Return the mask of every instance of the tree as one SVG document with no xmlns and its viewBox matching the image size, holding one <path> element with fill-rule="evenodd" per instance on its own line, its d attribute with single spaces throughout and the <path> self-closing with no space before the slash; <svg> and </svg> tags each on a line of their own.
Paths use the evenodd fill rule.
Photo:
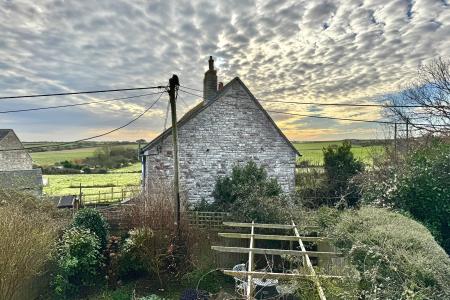
<svg viewBox="0 0 450 300">
<path fill-rule="evenodd" d="M 351 151 L 351 143 L 345 140 L 342 145 L 337 147 L 332 145 L 329 146 L 323 150 L 324 160 L 324 166 L 329 193 L 333 200 L 330 202 L 335 204 L 340 197 L 344 198 L 349 206 L 354 206 L 357 202 L 359 198 L 356 188 L 349 184 L 351 178 L 363 170 L 363 163 L 356 159 Z"/>
<path fill-rule="evenodd" d="M 430 64 L 419 67 L 417 78 L 412 82 L 399 94 L 390 97 L 389 102 L 396 107 L 390 107 L 387 112 L 395 121 L 404 122 L 408 121 L 412 128 L 416 129 L 422 133 L 428 133 L 448 136 L 450 133 L 450 60 L 439 58 L 432 61 Z M 419 107 L 403 107 L 405 106 L 421 106 Z"/>
</svg>

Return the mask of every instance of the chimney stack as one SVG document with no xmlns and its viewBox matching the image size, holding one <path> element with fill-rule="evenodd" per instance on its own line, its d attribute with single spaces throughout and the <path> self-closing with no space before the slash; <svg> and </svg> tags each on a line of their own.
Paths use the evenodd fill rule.
<svg viewBox="0 0 450 300">
<path fill-rule="evenodd" d="M 214 61 L 211 55 L 208 62 L 209 64 L 209 68 L 205 73 L 203 87 L 203 94 L 204 102 L 206 103 L 211 100 L 213 99 L 217 92 L 218 82 L 217 76 L 217 72 L 214 68 Z"/>
</svg>

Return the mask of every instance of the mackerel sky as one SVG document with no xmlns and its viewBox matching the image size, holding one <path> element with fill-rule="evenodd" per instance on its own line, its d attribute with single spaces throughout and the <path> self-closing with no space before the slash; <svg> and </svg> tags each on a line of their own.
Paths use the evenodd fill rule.
<svg viewBox="0 0 450 300">
<path fill-rule="evenodd" d="M 238 75 L 258 99 L 289 101 L 366 103 L 382 102 L 385 95 L 395 93 L 415 77 L 417 67 L 439 56 L 450 57 L 450 6 L 447 0 L 388 1 L 384 0 L 348 1 L 246 1 L 174 1 L 114 0 L 84 1 L 42 0 L 26 1 L 0 0 L 0 96 L 165 85 L 172 74 L 178 74 L 182 85 L 201 90 L 209 54 L 215 57 L 220 81 L 225 83 Z M 155 95 L 131 100 L 54 110 L 5 114 L 0 115 L 0 128 L 13 128 L 24 141 L 69 141 L 101 133 L 126 123 L 152 102 Z M 383 138 L 387 129 L 378 125 L 343 121 L 315 119 L 272 114 L 278 125 L 293 140 L 332 140 L 346 138 Z M 135 140 L 139 138 L 151 139 L 163 129 L 168 98 L 164 95 L 154 109 L 136 123 L 103 139 L 108 140 Z M 365 119 L 383 119 L 382 110 L 370 108 L 325 107 L 262 103 L 267 108 L 304 114 Z M 0 100 L 0 111 L 72 103 L 140 94 L 144 92 L 123 92 L 98 95 L 6 100 Z M 180 92 L 180 116 L 201 99 Z"/>
</svg>

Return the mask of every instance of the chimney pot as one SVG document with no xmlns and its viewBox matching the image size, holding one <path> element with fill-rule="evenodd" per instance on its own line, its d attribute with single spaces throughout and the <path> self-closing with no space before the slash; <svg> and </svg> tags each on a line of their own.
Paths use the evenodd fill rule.
<svg viewBox="0 0 450 300">
<path fill-rule="evenodd" d="M 217 81 L 217 72 L 214 68 L 214 61 L 212 57 L 213 56 L 210 56 L 208 61 L 209 65 L 209 68 L 205 73 L 203 85 L 203 94 L 204 102 L 206 103 L 212 99 L 214 98 L 214 97 L 217 93 L 218 86 Z"/>
</svg>

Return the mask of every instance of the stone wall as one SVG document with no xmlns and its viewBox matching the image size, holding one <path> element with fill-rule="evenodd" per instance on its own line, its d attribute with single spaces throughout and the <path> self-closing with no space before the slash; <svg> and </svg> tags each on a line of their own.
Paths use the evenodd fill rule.
<svg viewBox="0 0 450 300">
<path fill-rule="evenodd" d="M 0 171 L 32 170 L 32 159 L 30 155 L 24 150 L 19 150 L 15 151 L 0 151 Z M 19 149 L 23 147 L 21 143 L 17 137 L 13 132 L 9 132 L 0 142 L 0 150 L 7 149 Z"/>
<path fill-rule="evenodd" d="M 276 178 L 285 192 L 292 192 L 295 187 L 295 169 L 296 153 L 279 133 L 265 114 L 259 108 L 239 82 L 235 80 L 223 93 L 218 99 L 180 127 L 179 132 L 180 182 L 183 192 L 187 193 L 189 201 L 193 202 L 202 200 L 213 201 L 211 194 L 217 177 L 230 174 L 233 166 L 245 164 L 248 160 L 254 160 L 258 165 L 266 167 L 269 177 Z M 146 158 L 146 186 L 151 186 L 155 180 L 173 180 L 173 166 L 172 137 L 168 136 L 158 145 L 148 150 L 149 154 Z"/>
</svg>

